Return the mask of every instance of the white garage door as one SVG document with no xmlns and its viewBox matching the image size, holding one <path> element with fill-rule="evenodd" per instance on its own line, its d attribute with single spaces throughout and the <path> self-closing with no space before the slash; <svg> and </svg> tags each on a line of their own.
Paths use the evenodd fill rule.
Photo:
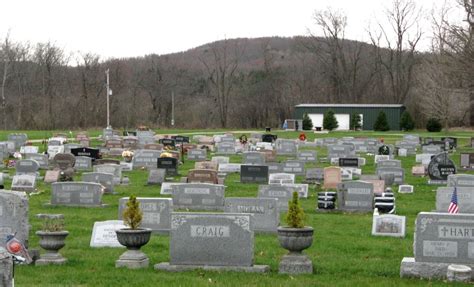
<svg viewBox="0 0 474 287">
<path fill-rule="evenodd" d="M 335 116 L 338 122 L 338 126 L 337 130 L 349 130 L 350 128 L 350 115 L 348 114 L 335 114 Z"/>
<path fill-rule="evenodd" d="M 308 115 L 312 121 L 313 127 L 323 127 L 323 114 L 308 114 Z"/>
</svg>

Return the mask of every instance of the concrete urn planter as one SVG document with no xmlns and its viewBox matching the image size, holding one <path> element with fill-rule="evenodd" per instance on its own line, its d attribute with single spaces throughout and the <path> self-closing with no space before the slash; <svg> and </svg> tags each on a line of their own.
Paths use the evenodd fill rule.
<svg viewBox="0 0 474 287">
<path fill-rule="evenodd" d="M 116 230 L 117 238 L 120 244 L 121 244 L 127 248 L 126 252 L 122 254 L 116 262 L 116 267 L 126 267 L 130 269 L 145 268 L 149 266 L 149 260 L 147 256 L 139 249 L 148 243 L 150 239 L 152 230 L 144 227 L 139 229 L 122 229 Z"/>
<path fill-rule="evenodd" d="M 306 226 L 302 228 L 279 227 L 277 228 L 279 242 L 281 246 L 290 252 L 281 259 L 279 266 L 279 273 L 288 274 L 302 274 L 313 273 L 313 268 L 311 260 L 306 255 L 301 252 L 312 245 L 314 231 L 312 227 Z"/>
<path fill-rule="evenodd" d="M 62 256 L 58 251 L 65 246 L 65 240 L 69 233 L 68 231 L 37 231 L 36 233 L 40 238 L 39 245 L 47 252 L 41 256 L 35 263 L 37 265 L 42 265 L 55 264 L 60 265 L 66 263 L 67 259 Z"/>
</svg>

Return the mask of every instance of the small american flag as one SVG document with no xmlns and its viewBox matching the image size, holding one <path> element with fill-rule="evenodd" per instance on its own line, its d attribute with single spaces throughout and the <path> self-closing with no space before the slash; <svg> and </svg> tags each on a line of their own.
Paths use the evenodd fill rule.
<svg viewBox="0 0 474 287">
<path fill-rule="evenodd" d="M 457 192 L 456 187 L 454 187 L 454 190 L 452 195 L 450 204 L 448 208 L 448 213 L 453 214 L 457 214 L 459 211 L 458 205 Z"/>
</svg>

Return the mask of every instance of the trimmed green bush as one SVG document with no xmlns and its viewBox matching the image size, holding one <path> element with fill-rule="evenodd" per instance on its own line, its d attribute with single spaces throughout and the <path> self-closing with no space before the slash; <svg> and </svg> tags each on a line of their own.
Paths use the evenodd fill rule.
<svg viewBox="0 0 474 287">
<path fill-rule="evenodd" d="M 408 111 L 404 111 L 401 116 L 400 122 L 400 126 L 401 130 L 409 131 L 414 129 L 415 128 L 415 124 L 409 112 Z"/>
<path fill-rule="evenodd" d="M 304 211 L 300 205 L 298 194 L 295 190 L 292 198 L 289 202 L 288 212 L 286 216 L 286 221 L 289 227 L 294 228 L 303 228 L 304 226 L 304 222 L 305 216 Z"/>
<path fill-rule="evenodd" d="M 440 132 L 442 129 L 442 125 L 439 119 L 435 118 L 430 118 L 427 123 L 426 125 L 426 129 L 430 132 Z"/>
<path fill-rule="evenodd" d="M 312 120 L 311 119 L 306 112 L 303 116 L 302 124 L 303 126 L 303 130 L 311 130 L 313 126 Z"/>
<path fill-rule="evenodd" d="M 125 225 L 129 226 L 132 229 L 136 229 L 140 226 L 142 219 L 143 214 L 139 206 L 139 202 L 137 200 L 135 195 L 130 195 L 129 199 L 127 203 L 127 207 L 123 213 L 123 218 Z"/>
<path fill-rule="evenodd" d="M 380 111 L 374 124 L 374 128 L 373 126 L 374 131 L 389 131 L 390 129 L 385 112 L 381 111 Z"/>
<path fill-rule="evenodd" d="M 351 116 L 350 128 L 353 130 L 358 130 L 362 128 L 361 122 L 361 118 L 360 114 L 353 113 Z"/>
<path fill-rule="evenodd" d="M 331 131 L 338 128 L 338 123 L 334 113 L 332 110 L 328 110 L 324 115 L 323 120 L 323 128 L 327 130 Z"/>
</svg>

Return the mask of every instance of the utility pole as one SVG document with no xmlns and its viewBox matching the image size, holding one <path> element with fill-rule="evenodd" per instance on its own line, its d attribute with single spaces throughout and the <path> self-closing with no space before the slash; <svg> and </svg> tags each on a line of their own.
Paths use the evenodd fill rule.
<svg viewBox="0 0 474 287">
<path fill-rule="evenodd" d="M 175 123 L 174 110 L 174 92 L 173 90 L 171 95 L 172 99 L 172 114 L 171 125 L 173 128 Z"/>
<path fill-rule="evenodd" d="M 107 129 L 111 129 L 110 120 L 110 108 L 109 106 L 110 102 L 109 98 L 111 94 L 112 96 L 112 91 L 109 86 L 109 69 L 107 69 L 106 72 L 106 79 L 107 97 Z"/>
</svg>

